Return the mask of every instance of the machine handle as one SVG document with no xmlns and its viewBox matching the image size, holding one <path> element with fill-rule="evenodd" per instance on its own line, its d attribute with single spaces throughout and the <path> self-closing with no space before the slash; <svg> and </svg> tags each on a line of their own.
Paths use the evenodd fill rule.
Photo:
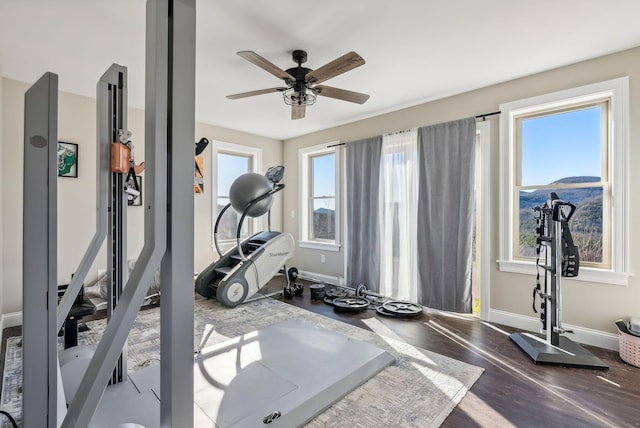
<svg viewBox="0 0 640 428">
<path fill-rule="evenodd" d="M 223 215 L 230 206 L 231 208 L 231 203 L 228 203 L 221 211 L 216 221 L 214 228 L 214 243 L 216 250 L 221 258 L 223 255 L 219 247 L 218 236 L 217 237 L 218 232 L 219 224 Z"/>
<path fill-rule="evenodd" d="M 255 205 L 261 201 L 285 188 L 284 184 L 280 183 L 275 185 L 274 187 L 267 192 L 251 201 L 243 211 L 238 225 L 236 238 L 238 251 L 241 260 L 246 261 L 247 259 L 243 252 L 240 241 L 241 241 L 241 232 L 243 223 L 248 211 Z"/>
</svg>

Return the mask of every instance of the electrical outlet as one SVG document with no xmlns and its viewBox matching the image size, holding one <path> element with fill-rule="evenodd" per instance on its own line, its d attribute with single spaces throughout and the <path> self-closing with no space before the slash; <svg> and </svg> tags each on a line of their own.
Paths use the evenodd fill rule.
<svg viewBox="0 0 640 428">
<path fill-rule="evenodd" d="M 322 264 L 324 264 L 326 261 L 324 253 L 323 255 L 322 253 L 320 259 Z"/>
<path fill-rule="evenodd" d="M 295 210 L 291 210 L 291 219 L 295 219 Z"/>
</svg>

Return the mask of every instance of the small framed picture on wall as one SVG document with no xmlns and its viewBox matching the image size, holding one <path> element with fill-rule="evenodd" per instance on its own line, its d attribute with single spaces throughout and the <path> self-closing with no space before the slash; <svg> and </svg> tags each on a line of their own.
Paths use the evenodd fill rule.
<svg viewBox="0 0 640 428">
<path fill-rule="evenodd" d="M 57 160 L 58 172 L 58 176 L 63 177 L 69 177 L 78 178 L 78 143 L 58 142 Z"/>
</svg>

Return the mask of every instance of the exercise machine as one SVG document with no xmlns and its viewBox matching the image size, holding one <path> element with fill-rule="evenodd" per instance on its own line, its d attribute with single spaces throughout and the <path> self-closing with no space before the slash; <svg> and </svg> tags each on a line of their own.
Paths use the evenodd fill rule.
<svg viewBox="0 0 640 428">
<path fill-rule="evenodd" d="M 537 255 L 536 264 L 538 271 L 536 278 L 536 286 L 533 291 L 533 309 L 536 313 L 536 297 L 540 297 L 540 319 L 542 323 L 541 334 L 525 333 L 512 333 L 510 337 L 535 363 L 597 369 L 608 369 L 607 365 L 581 346 L 572 341 L 562 334 L 574 332 L 563 328 L 561 317 L 561 282 L 563 277 L 577 277 L 579 270 L 579 254 L 572 237 L 569 227 L 569 222 L 576 209 L 575 205 L 561 200 L 556 193 L 551 192 L 545 204 L 535 209 L 537 215 L 536 220 Z M 540 280 L 540 270 L 544 271 L 544 282 L 542 287 Z M 539 264 L 542 258 L 544 264 Z"/>
<path fill-rule="evenodd" d="M 146 49 L 145 143 L 146 179 L 144 244 L 131 275 L 127 276 L 125 242 L 109 242 L 110 257 L 120 268 L 110 264 L 107 271 L 123 285 L 109 300 L 113 303 L 109 321 L 100 341 L 83 363 L 75 394 L 66 394 L 61 367 L 71 363 L 57 353 L 57 336 L 107 235 L 107 229 L 121 229 L 108 215 L 109 210 L 116 216 L 116 207 L 109 205 L 110 186 L 124 191 L 124 177 L 109 178 L 109 148 L 117 139 L 111 131 L 126 130 L 126 122 L 116 121 L 123 112 L 126 116 L 126 76 L 117 65 L 109 69 L 98 84 L 97 198 L 96 233 L 61 301 L 57 303 L 57 166 L 58 76 L 47 72 L 25 94 L 24 181 L 23 240 L 23 425 L 27 428 L 128 426 L 133 423 L 149 427 L 169 426 L 193 426 L 193 296 L 178 289 L 179 285 L 193 280 L 193 191 L 184 192 L 193 187 L 193 158 L 195 90 L 195 0 L 149 0 L 147 4 Z M 128 335 L 153 277 L 160 265 L 163 300 L 161 306 L 161 360 L 158 371 L 163 393 L 161 402 L 154 391 L 137 389 L 127 378 L 122 354 Z M 127 201 L 125 191 L 119 201 L 126 211 Z"/>
<path fill-rule="evenodd" d="M 284 166 L 276 166 L 268 169 L 264 176 L 256 173 L 247 173 L 240 176 L 232 183 L 229 196 L 230 201 L 219 213 L 214 228 L 214 242 L 219 258 L 200 273 L 195 282 L 195 289 L 201 295 L 208 298 L 215 298 L 224 305 L 234 307 L 249 300 L 282 269 L 284 273 L 286 283 L 285 292 L 290 294 L 290 276 L 287 271 L 286 263 L 293 255 L 295 244 L 292 235 L 271 230 L 271 209 L 274 194 L 284 189 L 285 185 L 281 183 L 284 173 Z M 240 216 L 237 226 L 236 237 L 236 245 L 223 253 L 220 249 L 218 231 L 223 216 L 231 206 Z M 255 233 L 242 241 L 241 236 L 244 222 L 247 217 L 260 217 L 266 213 L 268 217 L 268 230 Z"/>
</svg>

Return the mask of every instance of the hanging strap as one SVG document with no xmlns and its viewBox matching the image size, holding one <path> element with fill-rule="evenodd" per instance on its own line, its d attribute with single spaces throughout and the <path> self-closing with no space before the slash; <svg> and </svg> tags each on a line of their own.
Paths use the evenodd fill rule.
<svg viewBox="0 0 640 428">
<path fill-rule="evenodd" d="M 564 277 L 577 277 L 579 269 L 579 254 L 578 249 L 575 245 L 567 222 L 562 221 L 562 275 Z"/>
<path fill-rule="evenodd" d="M 131 162 L 125 182 L 127 183 L 131 183 L 135 189 L 135 190 L 139 192 L 140 190 L 137 179 L 136 180 L 136 175 L 133 162 Z"/>
</svg>

